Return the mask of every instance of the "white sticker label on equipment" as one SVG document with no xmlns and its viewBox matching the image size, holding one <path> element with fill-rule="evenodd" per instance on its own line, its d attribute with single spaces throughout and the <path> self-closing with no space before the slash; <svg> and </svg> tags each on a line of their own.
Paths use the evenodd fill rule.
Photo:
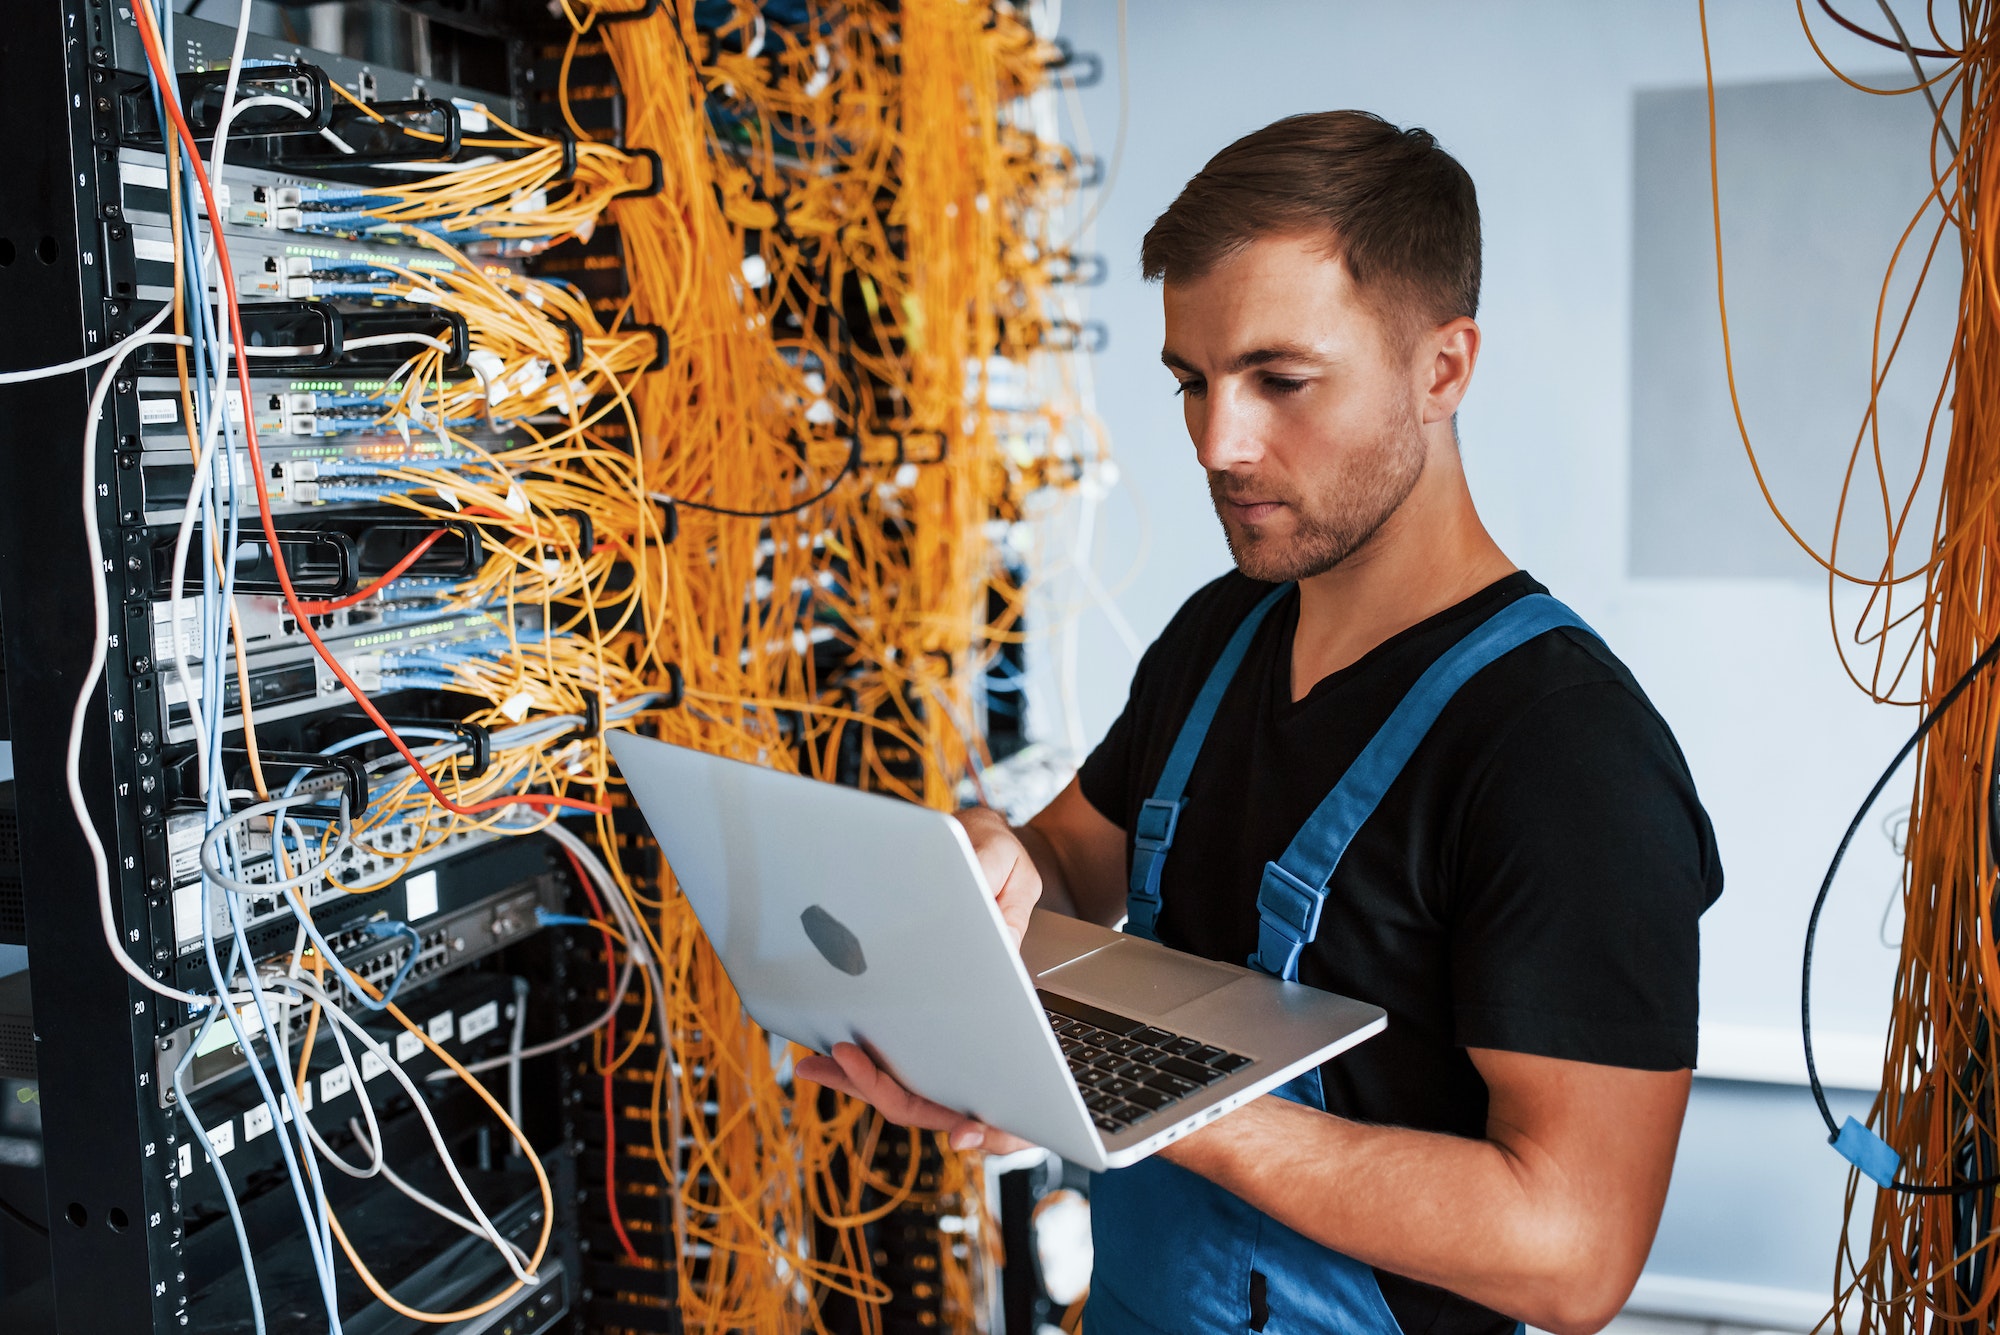
<svg viewBox="0 0 2000 1335">
<path fill-rule="evenodd" d="M 135 259 L 142 261 L 172 263 L 175 257 L 172 242 L 146 238 L 133 238 L 132 247 Z"/>
<path fill-rule="evenodd" d="M 193 1173 L 193 1156 L 191 1144 L 183 1143 L 178 1150 L 178 1175 L 185 1178 Z"/>
<path fill-rule="evenodd" d="M 230 1153 L 235 1148 L 235 1136 L 234 1121 L 229 1121 L 209 1129 L 208 1133 L 213 1155 L 218 1158 Z"/>
<path fill-rule="evenodd" d="M 452 1041 L 454 1037 L 454 1014 L 450 1010 L 434 1016 L 427 1022 L 426 1031 L 432 1041 L 441 1044 Z"/>
<path fill-rule="evenodd" d="M 457 1025 L 461 1041 L 470 1042 L 498 1028 L 499 1018 L 497 1001 L 489 1001 L 466 1015 Z"/>
<path fill-rule="evenodd" d="M 268 1105 L 261 1105 L 248 1110 L 243 1114 L 244 1140 L 246 1144 L 269 1132 L 274 1126 L 273 1116 Z"/>
<path fill-rule="evenodd" d="M 396 1060 L 400 1063 L 407 1063 L 425 1050 L 423 1041 L 416 1033 L 404 1032 L 396 1035 L 395 1050 Z"/>
<path fill-rule="evenodd" d="M 177 943 L 187 943 L 200 938 L 202 930 L 202 884 L 198 881 L 175 889 L 173 896 L 173 910 Z"/>
<path fill-rule="evenodd" d="M 121 163 L 120 174 L 126 186 L 164 190 L 168 188 L 168 176 L 164 167 L 137 163 Z"/>
<path fill-rule="evenodd" d="M 163 397 L 153 397 L 140 399 L 140 413 L 142 424 L 149 425 L 170 424 L 178 420 L 178 405 L 175 399 Z"/>
<path fill-rule="evenodd" d="M 438 884 L 437 871 L 430 870 L 409 877 L 404 881 L 405 901 L 405 917 L 407 921 L 414 921 L 435 914 L 439 908 Z"/>
<path fill-rule="evenodd" d="M 348 1067 L 342 1065 L 326 1072 L 320 1077 L 320 1095 L 322 1102 L 328 1102 L 348 1092 L 352 1086 L 352 1078 Z"/>
<path fill-rule="evenodd" d="M 373 1050 L 367 1050 L 361 1055 L 360 1067 L 364 1082 L 371 1081 L 386 1073 L 388 1066 L 387 1062 Z"/>
</svg>

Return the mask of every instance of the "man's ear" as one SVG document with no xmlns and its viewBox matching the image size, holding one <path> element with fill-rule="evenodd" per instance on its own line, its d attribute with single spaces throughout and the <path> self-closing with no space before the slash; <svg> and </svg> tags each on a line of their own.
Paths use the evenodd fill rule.
<svg viewBox="0 0 2000 1335">
<path fill-rule="evenodd" d="M 1469 387 L 1481 345 L 1481 330 L 1471 317 L 1458 317 L 1430 331 L 1419 343 L 1427 362 L 1419 371 L 1429 379 L 1424 391 L 1421 420 L 1424 425 L 1454 417 Z"/>
</svg>

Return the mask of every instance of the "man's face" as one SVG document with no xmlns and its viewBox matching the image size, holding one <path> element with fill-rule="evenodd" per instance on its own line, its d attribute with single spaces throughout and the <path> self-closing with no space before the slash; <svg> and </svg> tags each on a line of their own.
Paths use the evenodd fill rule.
<svg viewBox="0 0 2000 1335">
<path fill-rule="evenodd" d="M 1363 546 L 1407 498 L 1424 471 L 1427 444 L 1419 424 L 1420 390 L 1412 350 L 1385 328 L 1382 318 L 1357 292 L 1343 262 L 1327 257 L 1320 239 L 1283 236 L 1257 240 L 1200 278 L 1165 286 L 1165 361 L 1178 382 L 1188 427 L 1236 564 L 1245 575 L 1273 583 L 1304 578 L 1331 569 Z"/>
</svg>

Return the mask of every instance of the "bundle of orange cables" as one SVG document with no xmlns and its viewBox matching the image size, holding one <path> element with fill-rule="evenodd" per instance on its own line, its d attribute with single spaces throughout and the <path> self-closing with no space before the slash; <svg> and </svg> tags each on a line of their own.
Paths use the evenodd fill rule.
<svg viewBox="0 0 2000 1335">
<path fill-rule="evenodd" d="M 1865 673 L 1848 664 L 1849 675 L 1876 701 L 1890 701 L 1913 669 L 1922 686 L 1913 699 L 1924 719 L 1905 751 L 1918 757 L 1905 852 L 1904 922 L 1881 1090 L 1866 1123 L 1841 1128 L 1836 1143 L 1855 1163 L 1828 1327 L 1861 1331 L 1991 1330 L 2000 1324 L 2000 1221 L 2000 960 L 1994 938 L 2000 843 L 1995 764 L 2000 715 L 2000 458 L 2000 221 L 1986 192 L 2000 187 L 2000 5 L 1973 0 L 1906 26 L 1884 7 L 1886 32 L 1873 31 L 1822 3 L 1820 10 L 1908 64 L 1915 78 L 1900 88 L 1873 88 L 1838 69 L 1820 46 L 1804 0 L 1797 0 L 1801 23 L 1828 70 L 1861 93 L 1925 97 L 1933 111 L 1930 188 L 1896 247 L 1877 310 L 1869 405 L 1850 452 L 1830 549 L 1818 552 L 1779 508 L 1759 468 L 1758 482 L 1789 534 L 1827 573 L 1830 594 L 1857 588 L 1867 595 L 1855 638 L 1875 660 Z M 1962 263 L 1955 342 L 1939 386 L 1916 477 L 1906 490 L 1891 487 L 1875 406 L 1940 250 Z M 1840 564 L 1840 538 L 1856 509 L 1879 519 L 1887 555 L 1878 569 L 1849 569 Z M 1917 515 L 1919 487 L 1938 487 L 1931 537 L 1914 567 L 1897 564 L 1905 529 Z M 1918 274 L 1900 315 L 1887 300 L 1899 270 Z M 1941 452 L 1934 438 L 1947 407 L 1951 420 Z M 1710 73 L 1712 185 L 1716 126 Z M 1720 261 L 1722 202 L 1717 192 L 1715 226 Z M 1867 1192 L 1866 1233 L 1855 1212 Z"/>
</svg>

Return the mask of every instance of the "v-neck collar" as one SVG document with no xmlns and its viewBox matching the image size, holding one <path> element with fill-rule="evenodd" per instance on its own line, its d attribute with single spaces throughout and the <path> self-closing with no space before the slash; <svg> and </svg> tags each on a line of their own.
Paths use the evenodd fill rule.
<svg viewBox="0 0 2000 1335">
<path fill-rule="evenodd" d="M 1492 604 L 1537 591 L 1542 587 L 1526 570 L 1515 570 L 1453 605 L 1385 639 L 1351 663 L 1318 680 L 1297 700 L 1291 699 L 1291 661 L 1300 608 L 1300 596 L 1296 586 L 1273 612 L 1277 638 L 1275 666 L 1279 718 L 1287 718 L 1307 709 L 1360 676 L 1374 669 L 1383 659 L 1394 655 L 1401 646 L 1455 621 L 1483 614 Z"/>
</svg>

